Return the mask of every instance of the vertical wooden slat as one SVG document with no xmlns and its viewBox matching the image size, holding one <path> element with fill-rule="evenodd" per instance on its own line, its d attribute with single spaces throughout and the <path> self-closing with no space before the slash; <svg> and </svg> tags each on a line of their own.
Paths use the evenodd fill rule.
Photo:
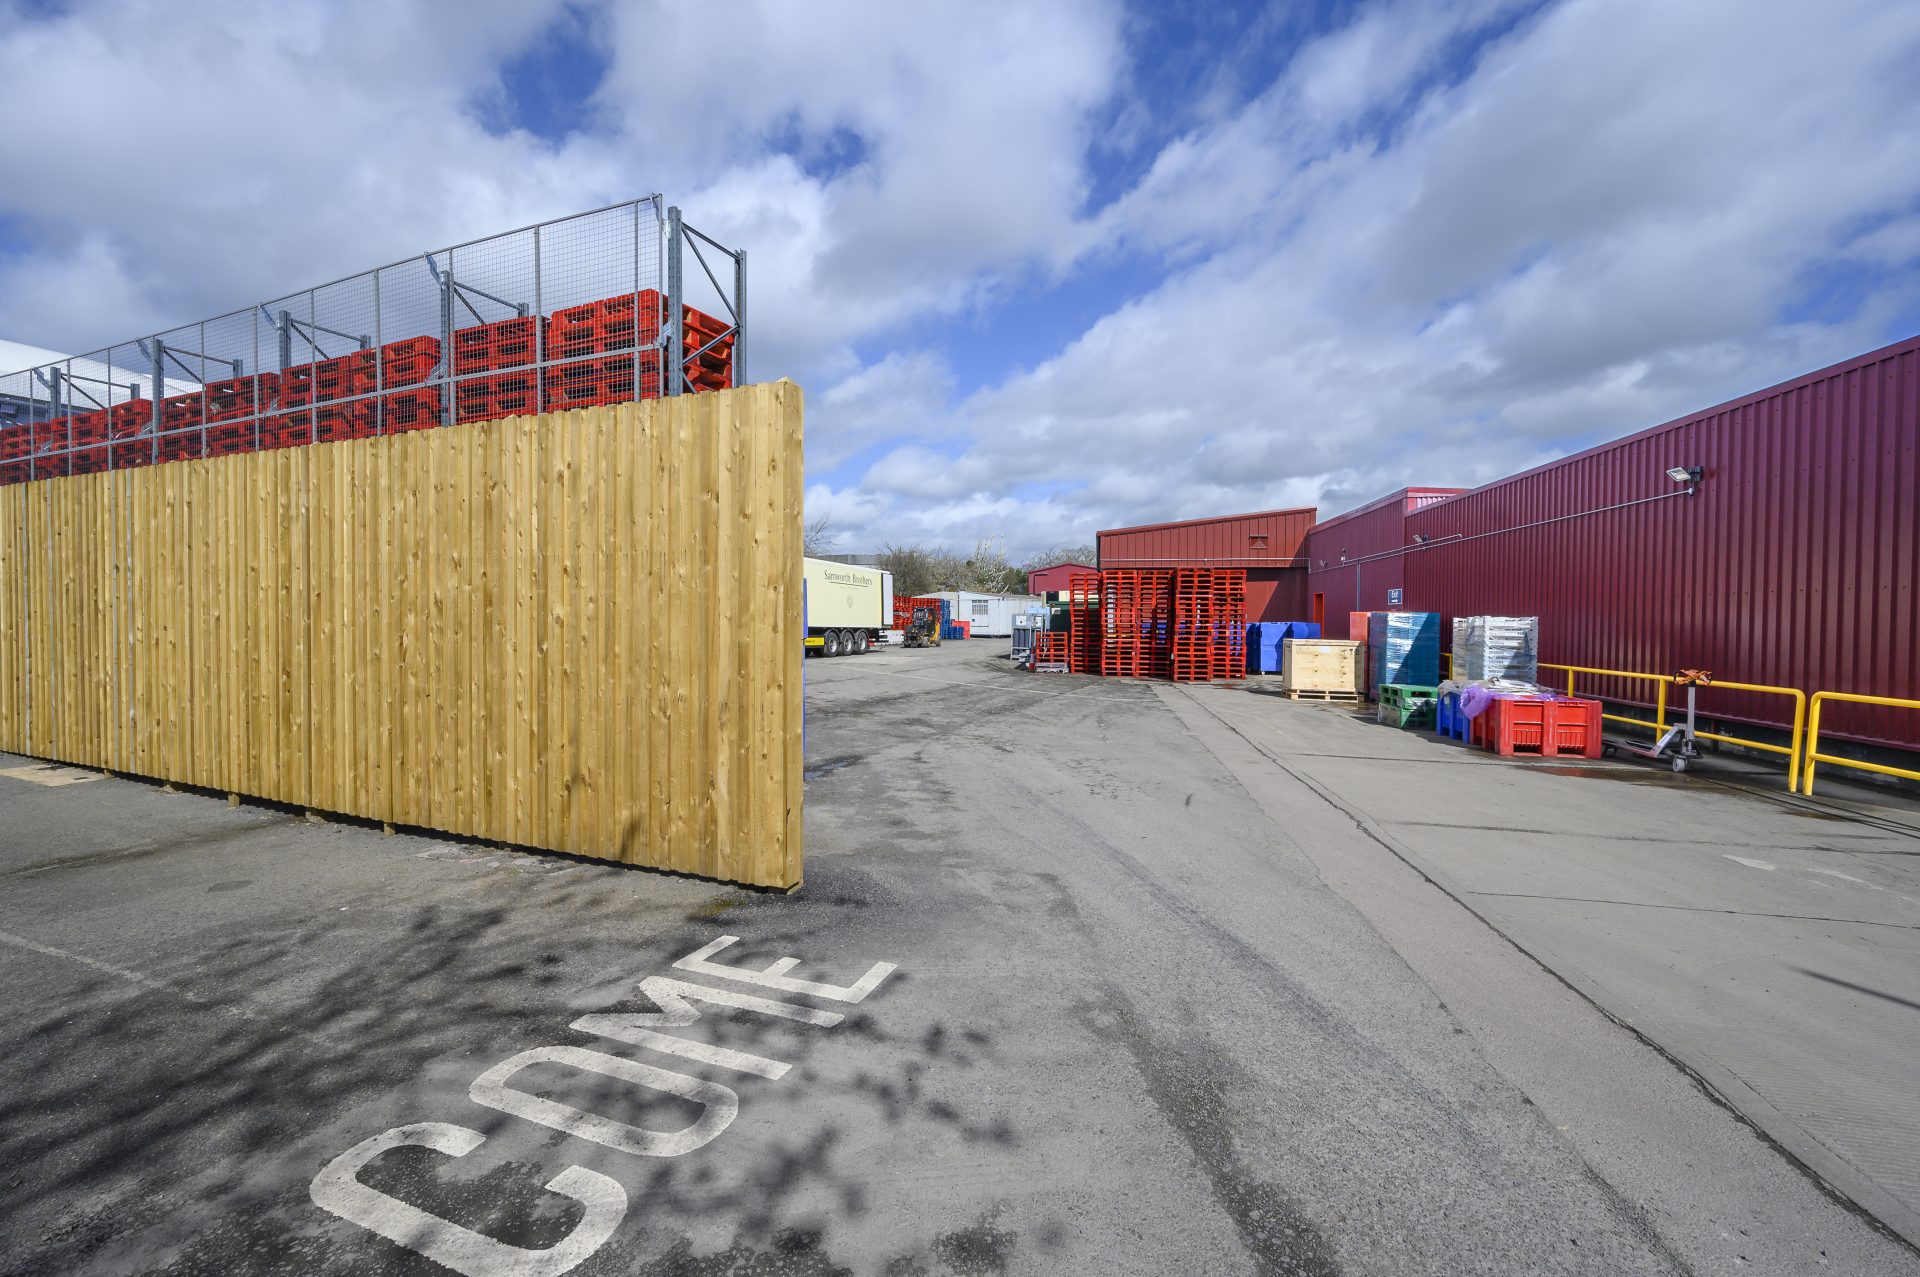
<svg viewBox="0 0 1920 1277">
<path fill-rule="evenodd" d="M 0 487 L 0 747 L 402 823 L 765 885 L 792 886 L 800 880 L 800 393 L 787 384 Z"/>
</svg>

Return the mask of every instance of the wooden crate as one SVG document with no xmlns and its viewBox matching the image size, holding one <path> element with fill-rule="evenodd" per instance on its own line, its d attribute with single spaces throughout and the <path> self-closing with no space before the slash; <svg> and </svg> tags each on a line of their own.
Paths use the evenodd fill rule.
<svg viewBox="0 0 1920 1277">
<path fill-rule="evenodd" d="M 1329 697 L 1357 698 L 1363 687 L 1366 644 L 1357 641 L 1288 639 L 1283 641 L 1281 679 L 1282 689 L 1291 694 L 1311 694 Z"/>
</svg>

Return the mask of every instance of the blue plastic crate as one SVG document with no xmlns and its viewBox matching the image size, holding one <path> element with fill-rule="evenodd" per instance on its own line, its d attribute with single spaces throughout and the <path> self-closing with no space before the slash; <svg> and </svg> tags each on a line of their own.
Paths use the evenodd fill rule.
<svg viewBox="0 0 1920 1277">
<path fill-rule="evenodd" d="M 1435 734 L 1464 742 L 1470 738 L 1470 722 L 1461 711 L 1458 692 L 1444 692 L 1437 698 L 1435 710 Z"/>
<path fill-rule="evenodd" d="M 1280 673 L 1284 642 L 1288 639 L 1317 639 L 1321 637 L 1321 626 L 1301 621 L 1249 622 L 1247 629 L 1247 667 L 1249 672 Z"/>
</svg>

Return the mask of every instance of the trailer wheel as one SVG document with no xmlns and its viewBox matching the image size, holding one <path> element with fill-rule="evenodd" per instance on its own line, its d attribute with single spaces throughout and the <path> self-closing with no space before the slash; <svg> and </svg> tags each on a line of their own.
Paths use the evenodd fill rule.
<svg viewBox="0 0 1920 1277">
<path fill-rule="evenodd" d="M 839 656 L 842 651 L 842 640 L 839 630 L 828 630 L 823 637 L 823 655 L 830 658 Z"/>
<path fill-rule="evenodd" d="M 876 649 L 876 643 L 873 631 L 859 631 L 859 644 L 857 650 L 863 654 L 870 653 Z"/>
</svg>

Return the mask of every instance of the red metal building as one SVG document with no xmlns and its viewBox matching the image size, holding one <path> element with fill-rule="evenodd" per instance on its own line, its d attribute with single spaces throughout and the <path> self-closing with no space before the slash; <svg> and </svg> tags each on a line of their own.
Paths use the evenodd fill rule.
<svg viewBox="0 0 1920 1277">
<path fill-rule="evenodd" d="M 1316 510 L 1310 507 L 1174 522 L 1100 531 L 1096 536 L 1100 569 L 1246 568 L 1247 574 L 1247 620 L 1306 620 L 1306 565 L 1302 545 L 1315 520 Z"/>
<path fill-rule="evenodd" d="M 1395 497 L 1314 528 L 1306 543 L 1312 593 L 1323 594 L 1329 622 L 1358 599 L 1366 610 L 1387 607 L 1387 589 L 1402 589 L 1403 609 L 1441 612 L 1444 637 L 1457 614 L 1539 615 L 1544 661 L 1649 672 L 1703 667 L 1734 681 L 1913 698 L 1920 695 L 1920 336 L 1459 495 L 1409 510 Z M 1907 748 L 1920 746 L 1920 712 L 1836 705 L 1822 719 L 1836 734 Z M 1787 698 L 1711 693 L 1705 707 L 1714 715 L 1778 726 L 1790 721 Z M 1702 472 L 1697 486 L 1667 473 L 1695 468 Z"/>
<path fill-rule="evenodd" d="M 1028 573 L 1028 594 L 1037 596 L 1069 589 L 1069 578 L 1075 574 L 1095 571 L 1094 565 L 1071 562 L 1064 562 L 1039 569 Z"/>
<path fill-rule="evenodd" d="M 1305 617 L 1322 625 L 1324 637 L 1365 639 L 1365 635 L 1348 634 L 1349 613 L 1403 608 L 1405 547 L 1409 543 L 1406 524 L 1411 513 L 1465 491 L 1457 488 L 1406 488 L 1314 526 L 1302 551 L 1310 558 L 1308 589 L 1311 597 Z"/>
</svg>

